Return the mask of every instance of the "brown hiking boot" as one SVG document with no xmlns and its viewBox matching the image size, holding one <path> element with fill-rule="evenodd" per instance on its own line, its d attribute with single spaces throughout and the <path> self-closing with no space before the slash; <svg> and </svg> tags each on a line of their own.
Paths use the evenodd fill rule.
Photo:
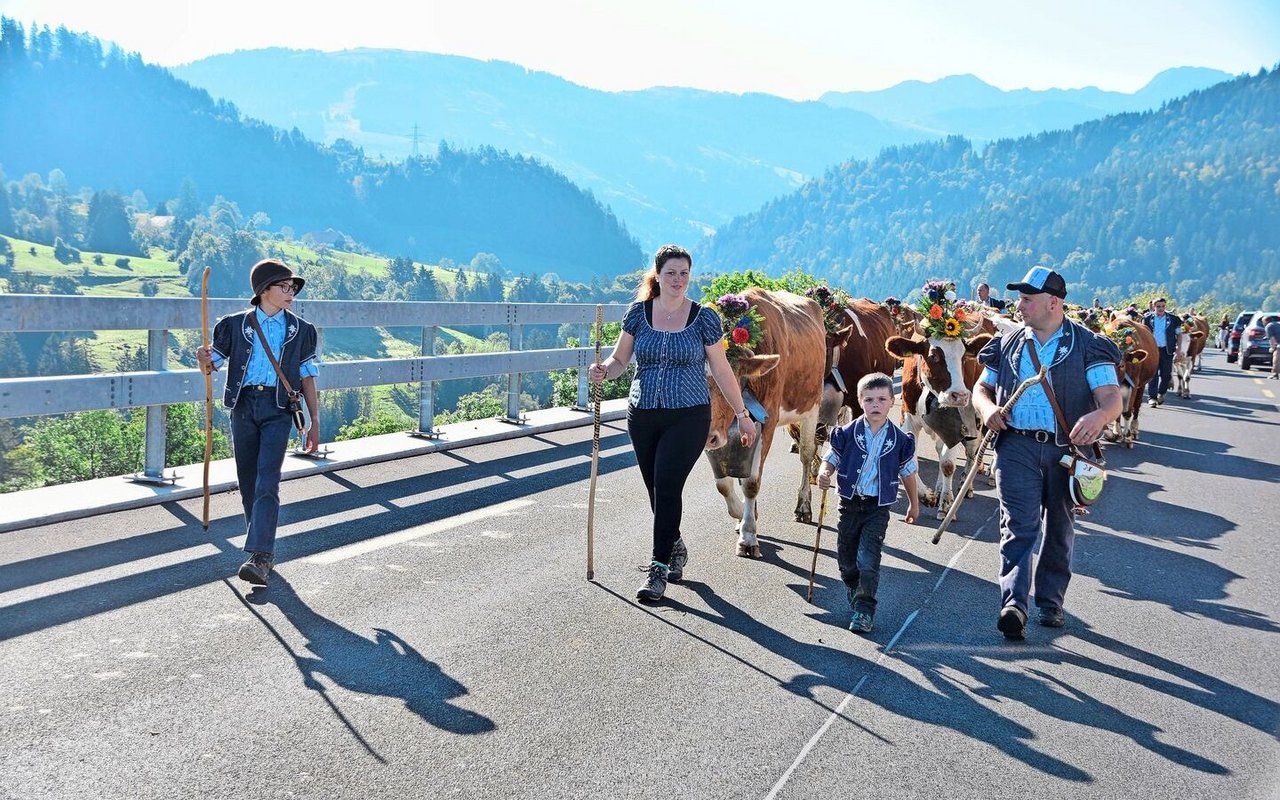
<svg viewBox="0 0 1280 800">
<path fill-rule="evenodd" d="M 273 567 L 273 559 L 270 553 L 253 552 L 250 557 L 240 568 L 238 574 L 239 578 L 251 584 L 259 586 L 266 586 L 268 582 L 268 577 Z"/>
</svg>

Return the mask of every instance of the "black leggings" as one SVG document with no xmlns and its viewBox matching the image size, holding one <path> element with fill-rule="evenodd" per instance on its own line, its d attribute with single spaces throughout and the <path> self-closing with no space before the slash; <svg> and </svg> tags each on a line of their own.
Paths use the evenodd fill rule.
<svg viewBox="0 0 1280 800">
<path fill-rule="evenodd" d="M 674 409 L 628 409 L 628 428 L 654 516 L 652 560 L 668 564 L 675 541 L 679 538 L 682 513 L 682 492 L 688 476 L 705 447 L 710 425 L 710 405 Z"/>
</svg>

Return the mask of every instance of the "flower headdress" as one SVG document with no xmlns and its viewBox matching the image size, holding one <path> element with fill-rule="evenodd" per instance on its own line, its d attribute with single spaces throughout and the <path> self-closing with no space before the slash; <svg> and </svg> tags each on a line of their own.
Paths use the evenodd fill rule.
<svg viewBox="0 0 1280 800">
<path fill-rule="evenodd" d="M 928 338 L 959 338 L 978 321 L 978 317 L 957 303 L 956 286 L 954 282 L 937 280 L 929 280 L 922 288 L 920 299 L 916 303 L 916 307 L 922 316 L 919 326 L 923 334 Z"/>
<path fill-rule="evenodd" d="M 824 318 L 824 325 L 828 335 L 834 335 L 847 325 L 848 319 L 845 312 L 852 299 L 848 293 L 841 289 L 832 289 L 825 285 L 820 285 L 805 289 L 805 295 L 817 302 L 822 309 Z"/>
<path fill-rule="evenodd" d="M 1114 330 L 1105 330 L 1104 333 L 1117 347 L 1120 351 L 1122 356 L 1122 361 L 1126 358 L 1136 345 L 1137 341 L 1133 331 L 1132 323 L 1127 320 Z"/>
<path fill-rule="evenodd" d="M 763 317 L 758 309 L 750 304 L 749 300 L 741 294 L 724 294 L 711 305 L 719 313 L 722 323 L 722 330 L 725 336 L 722 342 L 731 365 L 742 357 L 754 355 L 754 348 L 758 346 L 763 337 Z"/>
</svg>

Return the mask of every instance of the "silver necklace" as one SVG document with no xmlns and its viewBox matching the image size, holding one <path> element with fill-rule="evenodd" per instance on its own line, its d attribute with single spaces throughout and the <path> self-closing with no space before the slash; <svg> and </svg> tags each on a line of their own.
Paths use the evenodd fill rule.
<svg viewBox="0 0 1280 800">
<path fill-rule="evenodd" d="M 675 310 L 668 313 L 666 313 L 666 322 L 671 322 L 674 316 L 680 311 L 683 306 L 683 298 Z"/>
</svg>

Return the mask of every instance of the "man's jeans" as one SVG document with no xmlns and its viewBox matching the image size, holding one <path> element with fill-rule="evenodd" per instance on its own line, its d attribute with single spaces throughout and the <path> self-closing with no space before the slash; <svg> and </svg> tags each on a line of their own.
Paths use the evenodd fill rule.
<svg viewBox="0 0 1280 800">
<path fill-rule="evenodd" d="M 1074 514 L 1068 486 L 1068 472 L 1058 463 L 1066 449 L 1051 442 L 1039 443 L 1029 437 L 1003 432 L 997 440 L 996 480 L 1001 509 L 1000 532 L 1000 567 L 1001 607 L 1014 605 L 1026 613 L 1031 589 L 1033 555 L 1037 541 L 1044 535 L 1034 573 L 1036 607 L 1062 608 L 1066 590 L 1071 578 L 1071 566 L 1074 538 Z"/>
<path fill-rule="evenodd" d="M 1148 392 L 1150 399 L 1157 399 L 1168 391 L 1172 383 L 1173 364 L 1174 356 L 1162 348 L 1157 348 L 1159 353 L 1158 369 L 1156 374 L 1149 383 Z"/>
<path fill-rule="evenodd" d="M 275 406 L 275 391 L 255 391 L 246 387 L 241 393 L 231 415 L 233 445 L 238 481 L 248 532 L 244 551 L 273 554 L 279 510 L 279 485 L 282 465 L 292 428 L 291 414 Z"/>
</svg>

